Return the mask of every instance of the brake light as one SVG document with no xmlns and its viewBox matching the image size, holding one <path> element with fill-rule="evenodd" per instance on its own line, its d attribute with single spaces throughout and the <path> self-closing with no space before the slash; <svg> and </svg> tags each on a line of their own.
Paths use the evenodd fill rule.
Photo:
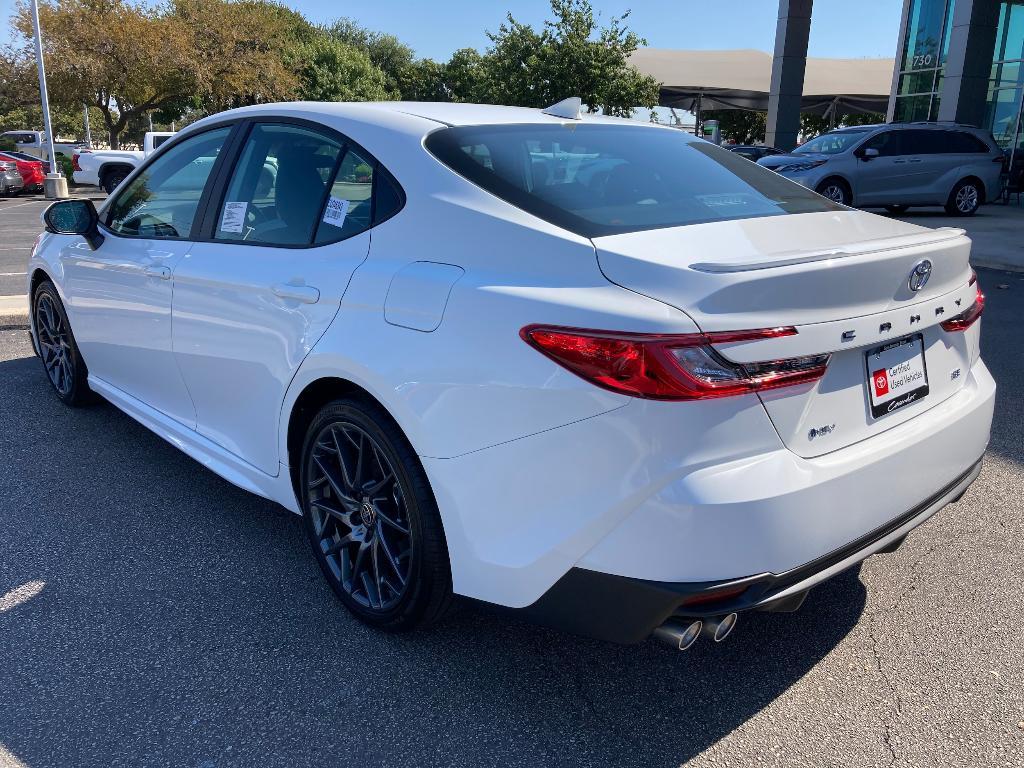
<svg viewBox="0 0 1024 768">
<path fill-rule="evenodd" d="M 967 310 L 941 323 L 942 330 L 949 332 L 959 332 L 964 331 L 976 322 L 981 316 L 983 312 L 985 304 L 985 297 L 981 289 L 980 285 L 977 285 L 975 301 Z M 972 272 L 972 276 L 968 285 L 974 285 L 978 282 L 976 273 Z"/>
<path fill-rule="evenodd" d="M 72 158 L 72 165 L 73 171 L 80 171 L 82 170 L 79 165 L 79 153 L 73 153 Z"/>
<path fill-rule="evenodd" d="M 796 328 L 789 327 L 705 334 L 646 334 L 533 325 L 522 328 L 520 335 L 530 345 L 570 371 L 593 384 L 618 393 L 648 399 L 677 401 L 726 397 L 816 381 L 825 373 L 829 359 L 828 354 L 744 364 L 729 361 L 713 348 L 714 344 L 796 335 Z"/>
</svg>

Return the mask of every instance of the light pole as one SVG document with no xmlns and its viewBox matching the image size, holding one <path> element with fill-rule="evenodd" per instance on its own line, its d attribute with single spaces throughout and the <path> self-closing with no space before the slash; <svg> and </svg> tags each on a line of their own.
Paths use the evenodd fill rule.
<svg viewBox="0 0 1024 768">
<path fill-rule="evenodd" d="M 45 73 L 45 68 L 43 56 L 38 6 L 37 0 L 31 0 L 31 9 L 34 32 L 34 40 L 39 80 L 44 127 L 47 135 L 49 157 L 52 171 L 56 172 L 57 168 L 54 139 L 51 124 Z"/>
<path fill-rule="evenodd" d="M 67 183 L 63 176 L 60 166 L 57 160 L 49 106 L 42 46 L 41 30 L 37 0 L 31 0 L 31 8 L 34 32 L 34 38 L 40 89 L 44 126 L 47 136 L 50 165 L 50 172 L 44 182 L 45 196 L 50 199 L 67 197 Z"/>
<path fill-rule="evenodd" d="M 83 105 L 84 140 L 88 148 L 91 148 L 92 141 L 89 117 L 89 110 L 88 105 L 84 104 Z"/>
</svg>

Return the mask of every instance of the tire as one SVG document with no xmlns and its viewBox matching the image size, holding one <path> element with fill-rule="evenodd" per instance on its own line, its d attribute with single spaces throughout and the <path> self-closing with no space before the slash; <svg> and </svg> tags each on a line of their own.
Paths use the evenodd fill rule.
<svg viewBox="0 0 1024 768">
<path fill-rule="evenodd" d="M 815 190 L 819 194 L 835 202 L 845 206 L 850 206 L 852 201 L 852 193 L 847 183 L 841 179 L 834 177 L 830 177 L 821 182 Z"/>
<path fill-rule="evenodd" d="M 407 440 L 385 411 L 375 404 L 354 398 L 333 401 L 319 412 L 308 429 L 303 447 L 299 486 L 305 529 L 320 569 L 341 602 L 363 623 L 388 631 L 408 631 L 440 620 L 451 608 L 453 597 L 448 552 L 440 515 L 425 472 Z"/>
<path fill-rule="evenodd" d="M 888 205 L 884 207 L 890 214 L 895 215 L 900 215 L 904 213 L 909 209 L 910 205 Z"/>
<path fill-rule="evenodd" d="M 56 289 L 50 281 L 44 281 L 37 287 L 32 300 L 33 317 L 41 359 L 46 375 L 58 398 L 68 406 L 78 407 L 93 402 L 93 395 L 87 383 L 88 370 L 81 356 L 65 311 Z"/>
<path fill-rule="evenodd" d="M 108 195 L 112 194 L 114 190 L 127 176 L 128 172 L 122 169 L 117 169 L 107 173 L 103 178 L 101 186 Z"/>
<path fill-rule="evenodd" d="M 953 216 L 973 216 L 980 206 L 983 199 L 983 191 L 981 186 L 975 179 L 965 179 L 958 182 L 953 188 L 945 206 L 947 213 Z"/>
</svg>

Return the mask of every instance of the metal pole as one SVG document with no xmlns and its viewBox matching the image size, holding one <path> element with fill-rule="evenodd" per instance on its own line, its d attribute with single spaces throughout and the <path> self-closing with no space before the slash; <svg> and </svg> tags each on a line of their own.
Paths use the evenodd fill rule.
<svg viewBox="0 0 1024 768">
<path fill-rule="evenodd" d="M 153 132 L 153 124 L 152 113 L 150 112 L 151 113 L 147 113 L 148 120 L 149 132 Z"/>
<path fill-rule="evenodd" d="M 694 135 L 701 136 L 702 103 L 702 92 L 698 92 L 695 114 L 695 118 Z"/>
<path fill-rule="evenodd" d="M 55 146 L 51 123 L 41 38 L 41 33 L 37 0 L 31 0 L 31 6 L 35 43 L 35 49 L 40 88 L 41 102 L 45 129 L 49 143 L 48 148 L 51 172 L 62 175 L 60 167 L 56 160 Z"/>
<path fill-rule="evenodd" d="M 92 141 L 91 136 L 91 131 L 90 127 L 88 105 L 83 104 L 84 130 L 84 139 L 88 148 L 91 148 Z"/>
</svg>

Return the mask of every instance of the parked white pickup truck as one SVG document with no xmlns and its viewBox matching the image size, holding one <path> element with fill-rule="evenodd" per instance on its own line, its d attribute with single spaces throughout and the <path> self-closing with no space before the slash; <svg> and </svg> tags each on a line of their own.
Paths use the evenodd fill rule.
<svg viewBox="0 0 1024 768">
<path fill-rule="evenodd" d="M 31 155 L 42 160 L 49 160 L 49 143 L 45 133 L 41 131 L 23 130 L 13 130 L 0 133 L 0 138 L 14 141 L 17 151 Z M 55 141 L 55 149 L 57 154 L 62 154 L 70 157 L 75 152 L 86 146 L 81 142 L 67 142 Z"/>
<path fill-rule="evenodd" d="M 174 135 L 174 132 L 146 132 L 142 151 L 118 150 L 98 150 L 80 149 L 73 156 L 73 176 L 75 184 L 87 184 L 101 187 L 109 194 L 150 154 L 164 142 Z"/>
</svg>

